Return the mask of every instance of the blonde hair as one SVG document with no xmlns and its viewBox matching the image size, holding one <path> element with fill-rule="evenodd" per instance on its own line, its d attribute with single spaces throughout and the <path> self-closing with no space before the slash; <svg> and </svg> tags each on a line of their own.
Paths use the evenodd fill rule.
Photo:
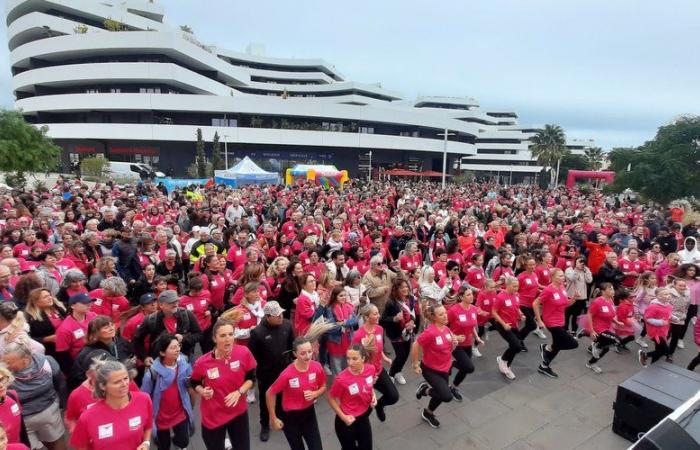
<svg viewBox="0 0 700 450">
<path fill-rule="evenodd" d="M 36 303 L 43 292 L 47 292 L 51 294 L 50 290 L 45 288 L 38 288 L 33 290 L 29 293 L 27 301 L 27 305 L 25 309 L 26 313 L 33 319 L 37 321 L 43 321 L 43 317 L 42 312 L 36 305 Z M 52 309 L 55 311 L 61 310 L 65 311 L 64 305 L 52 295 L 53 299 L 53 304 Z"/>
<path fill-rule="evenodd" d="M 15 379 L 12 373 L 6 366 L 2 365 L 0 365 L 0 378 L 7 378 L 7 384 L 8 386 L 12 384 L 13 383 Z"/>
</svg>

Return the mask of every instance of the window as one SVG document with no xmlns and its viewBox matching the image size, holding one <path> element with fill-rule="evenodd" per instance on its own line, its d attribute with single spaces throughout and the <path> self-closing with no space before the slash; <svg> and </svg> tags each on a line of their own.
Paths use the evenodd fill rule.
<svg viewBox="0 0 700 450">
<path fill-rule="evenodd" d="M 359 129 L 359 133 L 366 134 L 374 134 L 374 128 L 372 127 L 368 127 L 360 126 Z"/>
<path fill-rule="evenodd" d="M 121 89 L 119 88 L 111 88 L 110 91 L 110 93 L 121 93 Z"/>
<path fill-rule="evenodd" d="M 237 119 L 216 118 L 212 118 L 212 126 L 225 127 L 237 127 Z"/>
<path fill-rule="evenodd" d="M 161 93 L 161 89 L 157 87 L 155 88 L 143 88 L 143 87 L 139 89 L 139 93 L 155 93 L 159 94 Z"/>
<path fill-rule="evenodd" d="M 89 94 L 99 93 L 99 89 L 95 88 L 87 88 L 85 92 Z"/>
</svg>

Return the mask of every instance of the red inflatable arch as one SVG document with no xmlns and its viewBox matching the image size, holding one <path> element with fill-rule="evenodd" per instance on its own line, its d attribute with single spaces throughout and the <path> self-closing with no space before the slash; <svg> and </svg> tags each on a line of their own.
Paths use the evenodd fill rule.
<svg viewBox="0 0 700 450">
<path fill-rule="evenodd" d="M 571 189 L 575 184 L 576 180 L 581 178 L 594 179 L 601 179 L 607 183 L 612 183 L 615 177 L 615 173 L 611 171 L 598 171 L 600 172 L 593 171 L 569 170 L 567 178 L 566 187 Z"/>
</svg>

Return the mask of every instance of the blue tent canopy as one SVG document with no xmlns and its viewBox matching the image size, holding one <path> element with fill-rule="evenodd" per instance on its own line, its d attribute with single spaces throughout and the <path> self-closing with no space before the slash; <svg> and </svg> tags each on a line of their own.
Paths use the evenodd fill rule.
<svg viewBox="0 0 700 450">
<path fill-rule="evenodd" d="M 219 170 L 215 171 L 215 182 L 233 186 L 252 184 L 261 184 L 265 183 L 272 184 L 279 184 L 279 174 L 265 171 L 255 164 L 250 158 L 246 156 L 234 166 L 226 170 Z"/>
</svg>

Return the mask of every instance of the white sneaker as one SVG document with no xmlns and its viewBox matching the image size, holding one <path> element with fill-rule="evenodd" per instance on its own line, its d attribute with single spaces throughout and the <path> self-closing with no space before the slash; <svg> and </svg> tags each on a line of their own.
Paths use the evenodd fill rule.
<svg viewBox="0 0 700 450">
<path fill-rule="evenodd" d="M 635 343 L 639 345 L 642 348 L 648 348 L 649 346 L 643 339 L 642 337 L 638 337 L 635 339 Z"/>
<path fill-rule="evenodd" d="M 249 389 L 247 393 L 247 399 L 246 397 L 247 403 L 254 403 L 256 402 L 255 393 L 253 389 Z"/>
<path fill-rule="evenodd" d="M 513 380 L 517 377 L 516 376 L 510 368 L 510 367 L 505 366 L 507 371 L 505 374 L 508 379 Z"/>
<path fill-rule="evenodd" d="M 499 371 L 503 374 L 507 376 L 507 374 L 509 370 L 507 364 L 504 360 L 502 360 L 501 356 L 497 356 L 496 359 L 498 365 Z"/>
<path fill-rule="evenodd" d="M 487 330 L 485 330 L 483 337 L 482 337 L 485 342 L 489 340 L 489 336 L 490 332 Z"/>
<path fill-rule="evenodd" d="M 232 449 L 232 445 L 228 437 L 224 439 L 226 440 L 225 441 L 224 444 L 225 450 L 230 450 Z"/>
<path fill-rule="evenodd" d="M 543 330 L 539 328 L 532 332 L 540 338 L 543 339 L 547 339 L 547 335 L 542 331 Z"/>
<path fill-rule="evenodd" d="M 405 385 L 406 383 L 406 381 L 402 373 L 400 372 L 396 374 L 395 374 L 394 378 L 395 382 L 399 384 L 400 385 Z"/>
<path fill-rule="evenodd" d="M 601 349 L 597 347 L 598 346 L 594 343 L 591 347 L 591 354 L 595 359 L 599 359 L 601 355 L 600 356 Z"/>
<path fill-rule="evenodd" d="M 602 373 L 602 369 L 596 364 L 594 363 L 592 364 L 586 363 L 586 367 L 598 374 Z"/>
<path fill-rule="evenodd" d="M 685 348 L 684 346 L 684 342 L 682 339 L 678 341 L 677 346 L 679 349 L 683 349 Z"/>
<path fill-rule="evenodd" d="M 478 347 L 474 346 L 472 349 L 472 354 L 473 356 L 478 358 L 483 356 L 482 355 L 481 353 L 478 349 Z"/>
</svg>

